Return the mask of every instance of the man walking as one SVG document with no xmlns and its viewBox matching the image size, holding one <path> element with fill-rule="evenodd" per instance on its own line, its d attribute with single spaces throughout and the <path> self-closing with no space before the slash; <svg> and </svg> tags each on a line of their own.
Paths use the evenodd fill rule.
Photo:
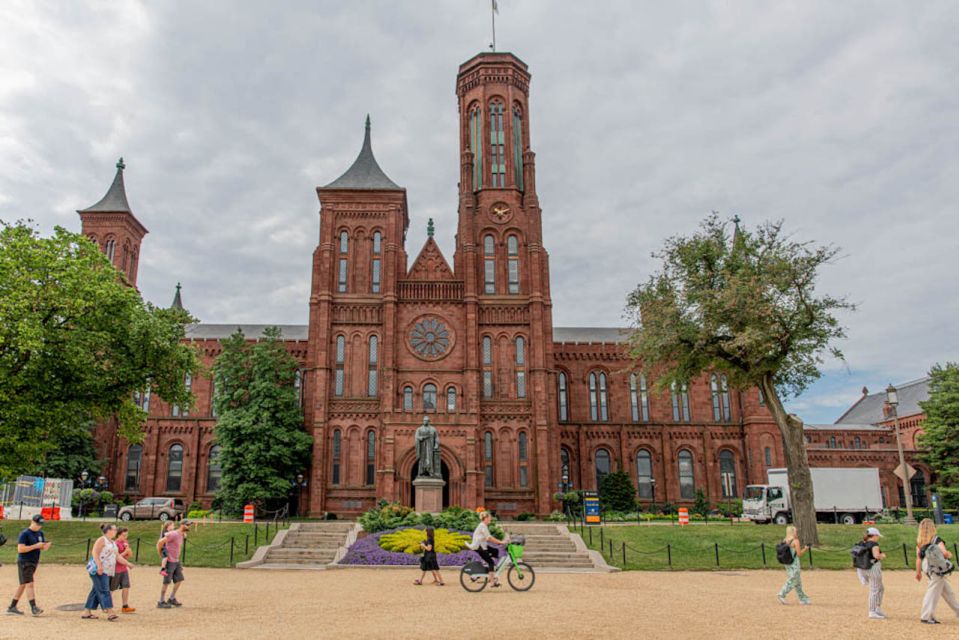
<svg viewBox="0 0 959 640">
<path fill-rule="evenodd" d="M 156 608 L 168 609 L 172 607 L 179 607 L 183 604 L 177 600 L 176 595 L 180 585 L 184 579 L 182 565 L 180 559 L 181 550 L 186 534 L 190 531 L 191 520 L 183 520 L 178 528 L 167 533 L 157 544 L 157 550 L 162 559 L 164 548 L 166 551 L 167 563 L 161 591 L 161 597 Z M 172 583 L 173 587 L 169 599 L 166 598 L 167 586 Z"/>
<path fill-rule="evenodd" d="M 37 617 L 44 611 L 37 606 L 35 598 L 34 576 L 40 560 L 41 551 L 47 551 L 52 543 L 45 541 L 42 528 L 45 521 L 40 514 L 33 516 L 30 526 L 19 533 L 17 548 L 18 554 L 17 560 L 19 579 L 19 585 L 9 607 L 6 612 L 9 615 L 24 615 L 17 607 L 18 602 L 26 589 L 32 614 Z"/>
</svg>

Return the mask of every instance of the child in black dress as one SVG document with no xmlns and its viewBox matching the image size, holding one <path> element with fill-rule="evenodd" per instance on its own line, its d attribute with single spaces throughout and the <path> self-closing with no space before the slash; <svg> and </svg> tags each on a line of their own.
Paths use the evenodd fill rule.
<svg viewBox="0 0 959 640">
<path fill-rule="evenodd" d="M 445 586 L 440 574 L 435 545 L 435 535 L 433 526 L 425 528 L 426 538 L 420 545 L 423 552 L 420 563 L 422 574 L 420 578 L 414 581 L 414 585 L 422 585 L 428 571 L 432 573 L 434 579 L 433 584 L 440 586 Z"/>
</svg>

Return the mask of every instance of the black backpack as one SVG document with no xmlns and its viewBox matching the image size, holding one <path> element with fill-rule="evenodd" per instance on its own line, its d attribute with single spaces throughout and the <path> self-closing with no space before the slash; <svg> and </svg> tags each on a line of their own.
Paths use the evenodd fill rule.
<svg viewBox="0 0 959 640">
<path fill-rule="evenodd" d="M 872 549 L 874 545 L 870 545 L 865 542 L 859 542 L 851 548 L 851 554 L 854 567 L 860 569 L 867 570 L 871 569 L 874 563 L 874 559 L 872 555 Z"/>
<path fill-rule="evenodd" d="M 776 555 L 777 559 L 781 564 L 786 565 L 792 564 L 795 558 L 793 550 L 790 544 L 784 541 L 780 541 L 776 546 Z"/>
</svg>

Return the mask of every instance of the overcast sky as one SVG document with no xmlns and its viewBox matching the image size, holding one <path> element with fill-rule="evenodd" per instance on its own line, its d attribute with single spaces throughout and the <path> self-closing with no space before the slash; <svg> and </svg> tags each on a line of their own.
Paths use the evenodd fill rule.
<svg viewBox="0 0 959 640">
<path fill-rule="evenodd" d="M 548 0 L 499 0 L 497 46 L 520 56 L 531 69 L 531 130 L 557 326 L 622 325 L 625 295 L 657 266 L 650 255 L 669 235 L 690 233 L 710 210 L 741 217 L 746 225 L 780 217 L 798 237 L 840 245 L 844 258 L 822 273 L 821 289 L 849 297 L 861 307 L 847 318 L 846 364 L 828 361 L 824 379 L 790 405 L 809 422 L 832 422 L 860 393 L 923 376 L 933 362 L 959 359 L 956 321 L 959 316 L 959 160 L 959 5 L 954 2 L 580 2 Z M 451 261 L 457 202 L 458 151 L 454 86 L 457 65 L 490 45 L 490 13 L 488 0 L 304 2 L 6 2 L 0 7 L 0 219 L 33 218 L 45 233 L 57 224 L 79 231 L 77 210 L 97 202 L 112 180 L 117 156 L 125 157 L 127 194 L 137 218 L 151 231 L 143 243 L 138 283 L 146 299 L 168 306 L 179 280 L 186 306 L 204 322 L 306 323 L 311 255 L 319 237 L 316 187 L 338 178 L 359 152 L 365 115 L 371 113 L 375 154 L 388 176 L 407 189 L 411 220 L 407 249 L 414 257 L 424 240 L 427 218 L 436 219 L 436 238 Z"/>
</svg>

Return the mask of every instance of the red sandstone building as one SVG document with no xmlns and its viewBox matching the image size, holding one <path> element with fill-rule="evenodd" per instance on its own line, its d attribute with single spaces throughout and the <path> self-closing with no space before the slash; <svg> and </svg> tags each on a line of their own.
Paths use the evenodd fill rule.
<svg viewBox="0 0 959 640">
<path fill-rule="evenodd" d="M 506 515 L 527 512 L 545 514 L 558 507 L 551 495 L 564 488 L 595 489 L 602 475 L 622 467 L 633 476 L 642 502 L 691 503 L 699 489 L 714 503 L 740 495 L 745 484 L 764 482 L 767 468 L 784 466 L 781 438 L 757 391 L 729 389 L 723 376 L 705 376 L 666 393 L 659 393 L 624 354 L 624 332 L 618 329 L 553 327 L 549 272 L 530 136 L 529 72 L 526 64 L 510 53 L 481 53 L 461 65 L 457 77 L 461 171 L 455 249 L 451 263 L 438 249 L 430 222 L 426 241 L 412 257 L 407 252 L 408 214 L 406 191 L 385 175 L 372 154 L 369 119 L 361 152 L 344 175 L 317 190 L 320 203 L 320 241 L 313 254 L 308 326 L 281 326 L 289 350 L 302 364 L 299 380 L 306 429 L 315 441 L 300 508 L 311 513 L 358 514 L 382 498 L 411 504 L 415 457 L 412 435 L 426 413 L 440 432 L 445 504 L 484 505 Z M 138 399 L 149 412 L 143 445 L 127 445 L 109 423 L 98 426 L 97 439 L 112 487 L 131 497 L 169 495 L 209 504 L 219 485 L 210 378 L 189 380 L 197 402 L 188 411 L 146 394 Z M 811 460 L 817 464 L 882 467 L 889 505 L 897 505 L 895 447 L 886 426 L 841 424 L 810 428 Z M 146 231 L 126 202 L 121 161 L 113 184 L 101 202 L 80 212 L 84 234 L 94 239 L 135 286 L 140 243 Z M 209 366 L 236 324 L 190 326 L 188 336 Z M 260 336 L 266 325 L 240 326 L 251 340 Z M 837 445 L 821 450 L 823 440 Z"/>
</svg>

